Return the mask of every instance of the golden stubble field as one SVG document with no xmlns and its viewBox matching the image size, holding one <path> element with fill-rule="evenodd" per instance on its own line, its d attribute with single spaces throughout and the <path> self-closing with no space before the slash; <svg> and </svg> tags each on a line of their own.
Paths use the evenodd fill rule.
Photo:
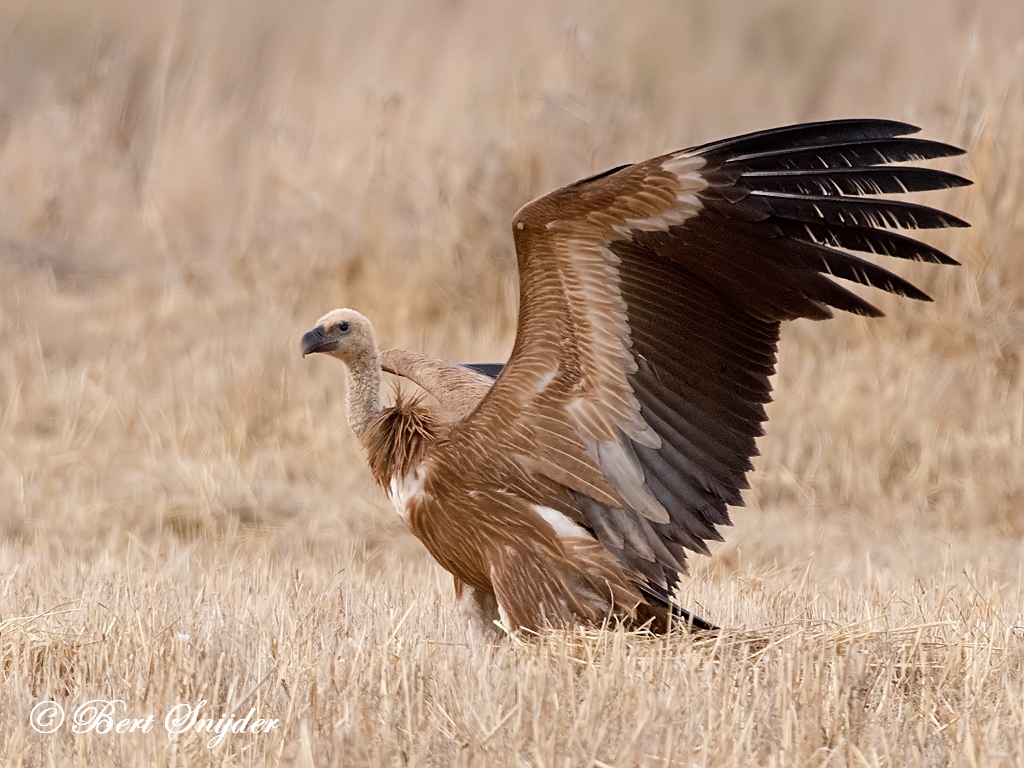
<svg viewBox="0 0 1024 768">
<path fill-rule="evenodd" d="M 0 762 L 5 765 L 637 765 L 1019 765 L 1024 763 L 1024 161 L 1024 16 L 1017 0 L 832 3 L 671 1 L 645 3 L 273 0 L 216 2 L 0 2 Z M 975 178 L 976 186 L 926 198 L 973 222 L 974 229 L 929 235 L 964 266 L 899 265 L 937 299 L 933 305 L 877 297 L 889 317 L 794 324 L 784 334 L 771 418 L 745 507 L 712 558 L 693 558 L 684 601 L 728 629 L 715 643 L 592 632 L 470 649 L 451 603 L 451 586 L 375 490 L 344 419 L 344 369 L 332 360 L 299 358 L 298 337 L 328 308 L 352 305 L 375 319 L 382 342 L 461 360 L 504 360 L 514 335 L 515 274 L 508 220 L 521 203 L 562 182 L 671 149 L 786 122 L 852 116 L 903 118 L 970 152 L 942 166 Z M 164 716 L 204 702 L 201 717 L 248 713 L 281 721 L 269 733 L 168 736 Z M 150 733 L 73 733 L 74 710 L 91 699 L 116 700 L 116 718 L 154 718 Z M 67 709 L 65 724 L 47 736 L 30 727 L 30 711 L 48 698 Z"/>
</svg>

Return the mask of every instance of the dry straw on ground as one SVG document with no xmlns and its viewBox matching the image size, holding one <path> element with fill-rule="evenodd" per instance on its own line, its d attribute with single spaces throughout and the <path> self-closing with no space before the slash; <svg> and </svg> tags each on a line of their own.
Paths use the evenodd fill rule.
<svg viewBox="0 0 1024 768">
<path fill-rule="evenodd" d="M 1017 0 L 714 3 L 704 0 L 641 3 L 273 0 L 202 2 L 23 0 L 0 5 L 0 760 L 6 765 L 1019 765 L 1024 763 L 1024 333 L 1024 21 Z M 456 359 L 499 360 L 509 351 L 514 327 L 515 273 L 507 222 L 520 203 L 561 182 L 670 149 L 785 122 L 845 116 L 895 117 L 927 126 L 926 136 L 966 145 L 969 157 L 946 165 L 975 178 L 976 186 L 928 197 L 976 226 L 933 235 L 964 267 L 899 266 L 937 297 L 933 305 L 878 298 L 889 318 L 795 324 L 784 333 L 776 400 L 746 507 L 712 558 L 694 558 L 685 601 L 728 629 L 715 643 L 594 631 L 481 650 L 465 647 L 445 577 L 384 505 L 344 424 L 342 366 L 298 358 L 297 339 L 324 310 L 349 304 L 374 318 L 384 341 Z M 122 716 L 157 718 L 153 734 L 35 733 L 28 712 L 49 697 L 70 709 L 94 698 L 123 699 Z M 171 706 L 208 700 L 209 714 L 249 711 L 283 721 L 271 734 L 233 735 L 213 749 L 197 734 L 169 740 L 160 722 Z"/>
</svg>

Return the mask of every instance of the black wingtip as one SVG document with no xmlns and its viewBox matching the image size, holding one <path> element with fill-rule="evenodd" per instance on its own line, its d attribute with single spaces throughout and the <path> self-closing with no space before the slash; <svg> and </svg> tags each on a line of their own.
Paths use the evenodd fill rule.
<svg viewBox="0 0 1024 768">
<path fill-rule="evenodd" d="M 660 587 L 652 583 L 648 583 L 639 585 L 640 591 L 647 599 L 668 609 L 669 620 L 671 627 L 676 628 L 683 627 L 693 634 L 704 632 L 719 632 L 720 628 L 679 605 L 671 596 L 679 579 L 678 573 L 666 569 L 667 587 Z"/>
<path fill-rule="evenodd" d="M 706 154 L 728 149 L 733 153 L 757 152 L 771 146 L 785 146 L 791 150 L 836 141 L 851 142 L 898 138 L 920 132 L 920 128 L 908 123 L 884 119 L 868 118 L 853 118 L 802 123 L 751 132 L 691 148 L 689 152 Z"/>
<path fill-rule="evenodd" d="M 944 213 L 944 226 L 954 228 L 968 228 L 972 225 L 965 220 L 948 213 Z"/>
<path fill-rule="evenodd" d="M 711 632 L 719 632 L 722 628 L 709 622 L 693 613 L 674 604 L 672 604 L 671 610 L 675 626 L 681 626 L 685 628 L 692 634 Z"/>
</svg>

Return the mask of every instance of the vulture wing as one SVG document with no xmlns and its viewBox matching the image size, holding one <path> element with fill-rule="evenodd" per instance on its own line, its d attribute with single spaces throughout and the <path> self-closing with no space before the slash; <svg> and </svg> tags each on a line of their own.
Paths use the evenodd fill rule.
<svg viewBox="0 0 1024 768">
<path fill-rule="evenodd" d="M 728 506 L 738 505 L 766 414 L 781 322 L 796 318 L 827 319 L 836 308 L 870 317 L 883 314 L 832 279 L 839 278 L 925 301 L 926 294 L 900 277 L 847 251 L 859 251 L 944 264 L 957 263 L 940 251 L 892 230 L 899 228 L 966 227 L 966 223 L 950 214 L 914 203 L 868 196 L 962 186 L 971 182 L 948 172 L 891 164 L 958 155 L 963 151 L 945 144 L 905 137 L 919 129 L 902 123 L 877 120 L 850 120 L 799 125 L 745 135 L 618 168 L 554 191 L 524 206 L 512 221 L 520 279 L 520 311 L 512 357 L 473 413 L 452 428 L 451 443 L 474 447 L 477 456 L 500 455 L 523 471 L 567 487 L 575 499 L 581 524 L 609 550 L 648 579 L 648 588 L 663 596 L 686 566 L 685 550 L 707 553 L 706 541 L 722 539 L 715 526 L 729 524 Z"/>
<path fill-rule="evenodd" d="M 419 353 L 396 349 L 388 349 L 381 352 L 381 364 L 384 371 L 410 380 L 434 396 L 440 406 L 440 414 L 442 422 L 451 422 L 464 419 L 476 408 L 491 386 L 494 376 L 488 376 L 485 372 L 475 370 L 475 366 L 462 365 L 435 358 Z M 484 364 L 485 369 L 491 369 L 490 364 Z"/>
</svg>

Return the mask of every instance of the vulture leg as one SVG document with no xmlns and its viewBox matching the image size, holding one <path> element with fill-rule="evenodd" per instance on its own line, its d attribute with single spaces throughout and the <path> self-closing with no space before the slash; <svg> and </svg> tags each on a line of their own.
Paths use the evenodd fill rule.
<svg viewBox="0 0 1024 768">
<path fill-rule="evenodd" d="M 503 638 L 504 634 L 495 622 L 499 621 L 498 605 L 494 594 L 469 586 L 455 577 L 455 589 L 459 613 L 468 626 L 468 636 L 471 646 L 481 646 L 491 644 Z"/>
</svg>

